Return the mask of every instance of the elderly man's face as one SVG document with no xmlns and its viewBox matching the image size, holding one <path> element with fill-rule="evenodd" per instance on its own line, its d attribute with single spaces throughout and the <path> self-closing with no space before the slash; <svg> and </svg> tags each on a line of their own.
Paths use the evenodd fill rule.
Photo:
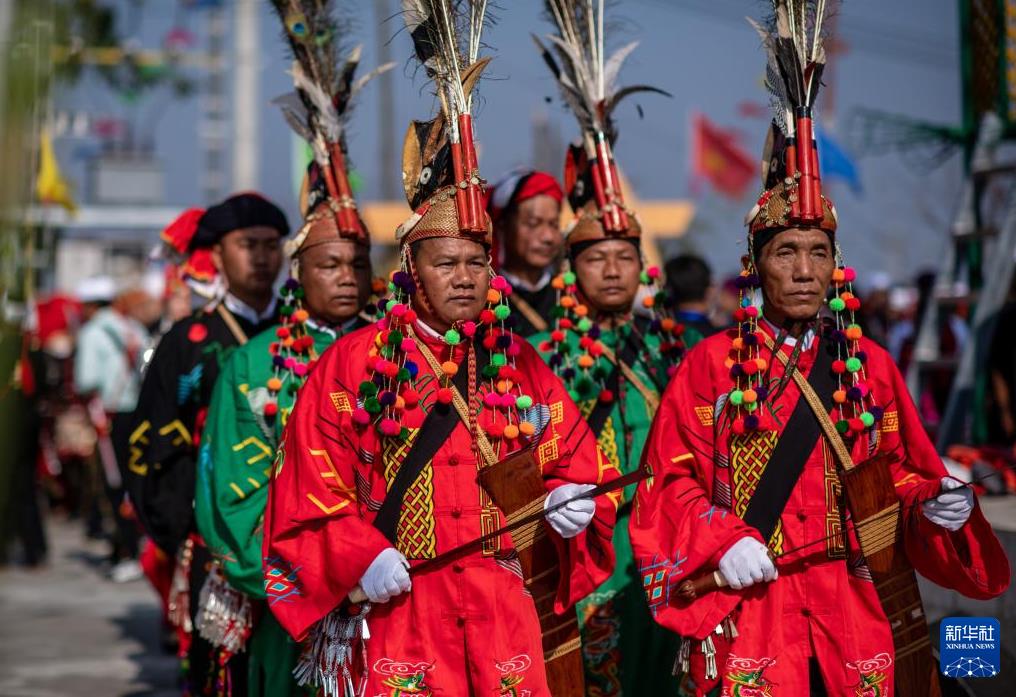
<svg viewBox="0 0 1016 697">
<path fill-rule="evenodd" d="M 476 320 L 485 305 L 489 286 L 488 252 L 482 244 L 465 239 L 440 237 L 423 240 L 414 245 L 414 264 L 430 308 L 416 307 L 421 320 L 437 331 L 445 331 L 456 322 Z"/>
<path fill-rule="evenodd" d="M 305 304 L 311 316 L 332 325 L 342 324 L 356 316 L 363 308 L 370 293 L 371 267 L 368 247 L 350 240 L 337 238 L 333 241 L 312 246 L 300 255 L 299 276 L 305 292 Z"/>
<path fill-rule="evenodd" d="M 781 324 L 787 321 L 798 322 L 811 320 L 818 314 L 828 289 L 835 266 L 834 254 L 829 236 L 818 228 L 792 228 L 779 233 L 763 247 L 760 256 L 756 261 L 762 284 L 765 315 L 774 323 Z"/>
</svg>

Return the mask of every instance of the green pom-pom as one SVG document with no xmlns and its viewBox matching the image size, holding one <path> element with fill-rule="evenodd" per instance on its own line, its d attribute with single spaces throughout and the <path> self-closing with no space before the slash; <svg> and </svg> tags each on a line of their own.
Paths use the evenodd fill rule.
<svg viewBox="0 0 1016 697">
<path fill-rule="evenodd" d="M 869 428 L 873 426 L 875 422 L 874 416 L 870 412 L 866 411 L 861 414 L 859 418 L 866 428 Z"/>
<path fill-rule="evenodd" d="M 379 400 L 375 397 L 370 397 L 364 401 L 364 409 L 369 413 L 373 414 L 377 414 L 381 412 L 381 406 Z"/>
<path fill-rule="evenodd" d="M 488 365 L 483 368 L 481 372 L 484 377 L 489 378 L 495 378 L 498 374 L 498 367 L 495 365 Z"/>
<path fill-rule="evenodd" d="M 861 370 L 862 364 L 860 359 L 856 357 L 852 357 L 847 359 L 846 364 L 847 371 L 851 373 L 855 373 Z"/>
<path fill-rule="evenodd" d="M 376 396 L 378 389 L 377 385 L 371 381 L 363 381 L 359 386 L 359 394 L 365 397 L 371 397 Z"/>
<path fill-rule="evenodd" d="M 280 309 L 280 314 L 287 316 L 292 314 L 295 310 L 294 306 L 288 305 L 283 305 Z"/>
<path fill-rule="evenodd" d="M 829 307 L 832 311 L 837 312 L 841 312 L 846 308 L 845 301 L 838 297 L 830 300 L 829 303 Z"/>
<path fill-rule="evenodd" d="M 577 280 L 574 272 L 569 271 L 564 273 L 562 277 L 565 284 L 566 285 L 570 286 L 575 284 Z"/>
<path fill-rule="evenodd" d="M 667 300 L 667 296 L 666 292 L 661 290 L 655 294 L 655 299 L 656 303 L 661 304 L 665 304 Z"/>
<path fill-rule="evenodd" d="M 401 441 L 407 441 L 409 437 L 409 431 L 407 427 L 402 427 L 398 436 Z"/>
<path fill-rule="evenodd" d="M 585 377 L 581 377 L 575 381 L 575 388 L 581 393 L 585 394 L 592 390 L 594 386 L 594 382 Z"/>
<path fill-rule="evenodd" d="M 399 369 L 396 376 L 396 380 L 400 382 L 404 382 L 409 381 L 411 376 L 409 370 L 403 367 Z"/>
<path fill-rule="evenodd" d="M 605 366 L 598 362 L 591 371 L 593 377 L 598 380 L 605 380 L 608 376 L 608 370 Z"/>
<path fill-rule="evenodd" d="M 573 402 L 577 402 L 580 400 L 580 396 L 578 392 L 571 388 L 568 392 L 570 398 Z"/>
<path fill-rule="evenodd" d="M 305 292 L 302 285 L 294 290 L 293 296 L 298 299 L 301 299 L 305 297 Z"/>
<path fill-rule="evenodd" d="M 561 307 L 554 307 L 552 311 L 552 317 L 556 319 L 562 319 L 566 314 L 566 310 Z"/>
<path fill-rule="evenodd" d="M 396 286 L 393 282 L 389 281 L 387 285 L 387 288 L 389 292 L 394 293 L 396 292 Z"/>
<path fill-rule="evenodd" d="M 753 402 L 744 405 L 746 410 L 749 412 L 753 412 L 758 408 L 758 404 L 757 402 Z"/>
<path fill-rule="evenodd" d="M 494 312 L 495 316 L 498 320 L 503 320 L 507 319 L 511 312 L 510 307 L 504 304 L 501 304 L 494 308 Z"/>
<path fill-rule="evenodd" d="M 577 324 L 577 327 L 579 331 L 584 333 L 589 331 L 592 327 L 592 321 L 587 317 L 582 317 Z"/>
<path fill-rule="evenodd" d="M 397 303 L 394 299 L 390 299 L 386 304 L 386 312 L 391 312 L 391 311 Z"/>
<path fill-rule="evenodd" d="M 523 410 L 528 409 L 533 406 L 533 400 L 531 396 L 525 395 L 521 395 L 516 400 L 516 407 Z"/>
<path fill-rule="evenodd" d="M 389 334 L 387 343 L 391 346 L 396 346 L 400 344 L 404 338 L 402 332 L 396 330 L 392 330 Z"/>
<path fill-rule="evenodd" d="M 496 353 L 491 356 L 491 361 L 492 365 L 500 367 L 506 365 L 507 361 L 506 356 L 501 353 Z"/>
<path fill-rule="evenodd" d="M 846 434 L 849 430 L 849 424 L 847 420 L 842 419 L 837 421 L 835 426 L 837 431 L 841 434 Z"/>
<path fill-rule="evenodd" d="M 740 406 L 743 402 L 743 391 L 739 390 L 735 390 L 730 393 L 729 398 L 730 403 L 736 406 Z"/>
<path fill-rule="evenodd" d="M 390 359 L 393 357 L 396 352 L 396 347 L 390 344 L 381 347 L 380 352 L 383 358 Z"/>
<path fill-rule="evenodd" d="M 642 271 L 640 274 L 640 282 L 643 284 L 648 284 L 652 281 L 646 271 Z"/>
<path fill-rule="evenodd" d="M 446 343 L 450 345 L 454 346 L 460 343 L 461 339 L 459 332 L 454 329 L 450 329 L 445 332 L 444 338 Z"/>
</svg>

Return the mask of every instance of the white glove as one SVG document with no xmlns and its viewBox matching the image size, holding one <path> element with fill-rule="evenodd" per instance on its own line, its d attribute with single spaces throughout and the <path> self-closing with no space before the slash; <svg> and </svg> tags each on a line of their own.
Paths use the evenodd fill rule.
<svg viewBox="0 0 1016 697">
<path fill-rule="evenodd" d="M 971 488 L 959 481 L 948 476 L 941 479 L 941 492 L 935 499 L 921 503 L 923 514 L 932 522 L 952 532 L 959 530 L 968 519 L 973 509 L 974 494 Z"/>
<path fill-rule="evenodd" d="M 583 531 L 590 524 L 595 512 L 595 502 L 591 497 L 571 502 L 559 509 L 545 514 L 546 520 L 555 531 L 563 538 L 568 539 L 574 537 Z M 595 488 L 593 484 L 564 484 L 553 490 L 546 498 L 544 508 L 546 510 L 564 501 L 578 496 Z"/>
<path fill-rule="evenodd" d="M 766 546 L 754 538 L 745 536 L 734 543 L 721 558 L 719 562 L 719 570 L 732 589 L 741 589 L 762 581 L 772 581 L 777 578 L 778 572 L 769 554 Z"/>
<path fill-rule="evenodd" d="M 404 555 L 392 546 L 381 551 L 371 563 L 360 580 L 359 585 L 371 603 L 383 603 L 411 589 L 411 581 L 408 571 L 409 565 Z"/>
</svg>

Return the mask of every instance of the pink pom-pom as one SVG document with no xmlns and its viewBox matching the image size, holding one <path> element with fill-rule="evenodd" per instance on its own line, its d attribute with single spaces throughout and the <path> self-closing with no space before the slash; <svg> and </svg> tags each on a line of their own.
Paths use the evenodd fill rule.
<svg viewBox="0 0 1016 697">
<path fill-rule="evenodd" d="M 748 317 L 753 318 L 757 318 L 759 313 L 757 306 L 749 306 L 745 308 L 745 313 Z"/>
<path fill-rule="evenodd" d="M 499 291 L 503 291 L 509 285 L 506 279 L 502 276 L 498 275 L 493 277 L 490 282 L 490 286 L 494 289 Z"/>
<path fill-rule="evenodd" d="M 358 407 L 353 411 L 352 418 L 355 424 L 362 426 L 369 424 L 370 420 L 370 416 L 368 412 L 360 407 Z"/>
<path fill-rule="evenodd" d="M 510 357 L 516 357 L 520 354 L 521 350 L 521 345 L 517 342 L 513 342 L 513 344 L 508 347 L 504 352 Z"/>
<path fill-rule="evenodd" d="M 466 336 L 472 338 L 475 334 L 477 327 L 476 323 L 472 321 L 468 321 L 462 324 L 462 333 Z"/>
<path fill-rule="evenodd" d="M 380 421 L 379 428 L 382 434 L 390 437 L 398 435 L 401 431 L 401 427 L 398 422 L 393 419 L 385 418 Z"/>
<path fill-rule="evenodd" d="M 416 350 L 416 344 L 414 339 L 410 338 L 404 338 L 400 344 L 400 350 L 405 353 L 410 353 Z"/>
<path fill-rule="evenodd" d="M 284 361 L 284 367 L 288 370 L 293 370 L 297 364 L 297 361 L 291 357 L 287 357 Z"/>
<path fill-rule="evenodd" d="M 298 363 L 293 367 L 294 374 L 299 377 L 305 377 L 308 371 L 308 367 L 306 364 Z"/>
<path fill-rule="evenodd" d="M 844 273 L 844 280 L 847 282 L 852 282 L 856 280 L 856 270 L 851 267 L 846 267 L 843 269 Z"/>
<path fill-rule="evenodd" d="M 499 395 L 500 407 L 507 409 L 514 407 L 516 403 L 516 396 L 509 393 L 503 395 Z"/>
<path fill-rule="evenodd" d="M 660 271 L 658 267 L 652 266 L 646 270 L 647 274 L 650 278 L 655 279 L 660 276 Z"/>
<path fill-rule="evenodd" d="M 489 392 L 484 395 L 483 401 L 485 405 L 489 408 L 496 408 L 499 404 L 499 395 L 493 392 Z"/>
<path fill-rule="evenodd" d="M 391 312 L 392 315 L 400 318 L 404 316 L 408 308 L 404 304 L 398 303 L 393 306 Z"/>
</svg>

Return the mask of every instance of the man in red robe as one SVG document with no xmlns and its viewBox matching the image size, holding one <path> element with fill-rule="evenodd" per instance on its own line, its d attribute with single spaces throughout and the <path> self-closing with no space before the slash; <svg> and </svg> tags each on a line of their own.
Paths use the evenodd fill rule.
<svg viewBox="0 0 1016 697">
<path fill-rule="evenodd" d="M 325 686 L 334 679 L 358 695 L 549 695 L 539 619 L 525 584 L 512 534 L 504 534 L 446 562 L 432 561 L 452 549 L 505 526 L 505 517 L 478 482 L 478 470 L 522 448 L 532 448 L 546 487 L 546 509 L 570 501 L 545 515 L 558 556 L 559 578 L 554 609 L 561 615 L 608 577 L 615 563 L 610 541 L 616 513 L 614 500 L 607 496 L 571 500 L 618 476 L 558 380 L 530 346 L 507 329 L 509 285 L 489 267 L 490 221 L 483 209 L 479 178 L 455 188 L 453 171 L 422 159 L 417 165 L 428 176 L 406 176 L 407 196 L 416 213 L 398 229 L 403 268 L 393 275 L 384 317 L 376 324 L 342 338 L 323 355 L 296 402 L 279 451 L 265 519 L 265 573 L 269 607 L 290 634 L 315 646 L 324 636 L 357 658 L 338 668 L 318 665 Z M 370 604 L 364 641 L 342 642 L 342 631 L 357 632 L 356 625 L 332 612 L 362 592 Z M 474 158 L 469 122 L 460 120 L 454 160 Z M 416 460 L 422 466 L 400 482 L 399 473 Z"/>
<path fill-rule="evenodd" d="M 836 219 L 832 204 L 822 196 L 817 172 L 807 170 L 815 152 L 806 146 L 780 148 L 781 134 L 774 123 L 774 147 L 763 161 L 773 163 L 762 198 L 749 216 L 749 253 L 739 283 L 743 295 L 734 330 L 707 338 L 689 352 L 663 397 L 643 458 L 653 476 L 639 488 L 629 528 L 650 608 L 658 622 L 686 638 L 680 659 L 690 673 L 688 687 L 702 695 L 721 682 L 723 695 L 832 695 L 892 695 L 895 660 L 893 634 L 858 542 L 858 526 L 844 507 L 836 452 L 791 373 L 805 376 L 819 397 L 856 464 L 879 454 L 886 455 L 900 508 L 902 543 L 910 563 L 928 579 L 977 599 L 999 596 L 1009 584 L 1009 565 L 970 488 L 950 479 L 921 424 L 900 373 L 885 350 L 863 336 L 853 317 L 860 304 L 851 291 L 854 271 L 841 265 L 835 241 Z M 680 583 L 717 571 L 730 586 L 689 599 L 678 593 Z M 836 289 L 827 305 L 833 318 L 822 323 L 817 319 L 830 287 Z M 797 133 L 810 126 L 810 117 L 797 118 Z"/>
</svg>

